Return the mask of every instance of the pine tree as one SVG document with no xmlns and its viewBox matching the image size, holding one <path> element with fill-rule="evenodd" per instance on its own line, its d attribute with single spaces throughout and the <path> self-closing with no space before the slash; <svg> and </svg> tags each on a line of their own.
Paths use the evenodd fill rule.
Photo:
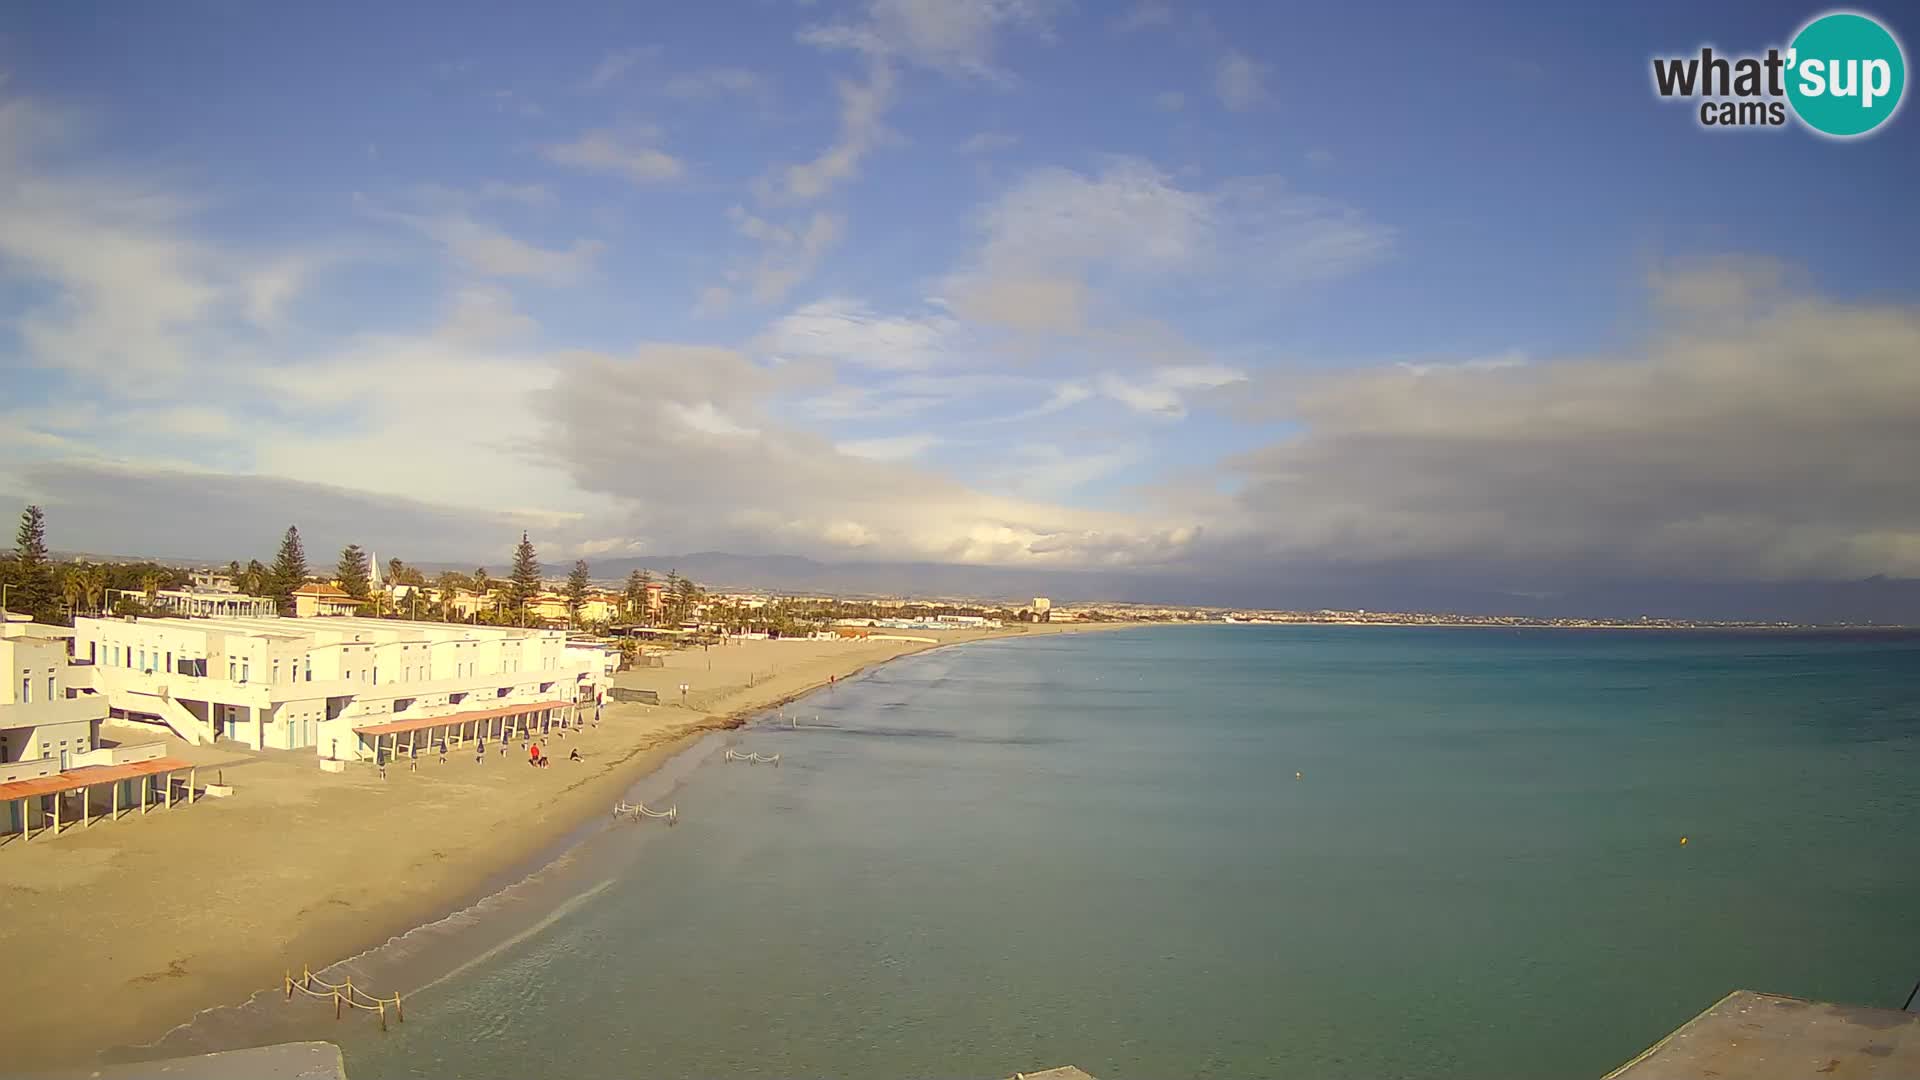
<svg viewBox="0 0 1920 1080">
<path fill-rule="evenodd" d="M 663 601 L 663 615 L 669 626 L 676 626 L 681 620 L 681 614 L 678 609 L 680 577 L 675 569 L 670 569 L 664 580 Z"/>
<path fill-rule="evenodd" d="M 279 599 L 283 607 L 291 607 L 293 592 L 306 583 L 309 572 L 303 545 L 296 526 L 289 526 L 284 536 L 271 571 L 269 587 L 273 596 Z"/>
<path fill-rule="evenodd" d="M 625 588 L 624 599 L 627 617 L 631 620 L 638 617 L 645 609 L 647 589 L 642 570 L 634 569 L 628 576 Z"/>
<path fill-rule="evenodd" d="M 678 609 L 679 621 L 684 622 L 695 613 L 697 606 L 697 588 L 690 578 L 681 578 L 678 587 Z"/>
<path fill-rule="evenodd" d="M 7 590 L 9 609 L 29 614 L 37 621 L 50 622 L 57 618 L 58 595 L 49 561 L 45 540 L 45 519 L 43 511 L 36 505 L 28 505 L 23 512 L 16 536 L 15 555 L 4 576 L 11 587 Z"/>
<path fill-rule="evenodd" d="M 570 620 L 576 619 L 586 599 L 591 582 L 589 565 L 583 560 L 577 560 L 568 576 L 566 587 L 566 597 Z"/>
<path fill-rule="evenodd" d="M 405 583 L 406 572 L 407 568 L 399 558 L 390 558 L 388 565 L 386 580 L 389 585 Z"/>
<path fill-rule="evenodd" d="M 337 576 L 343 591 L 358 600 L 368 600 L 370 593 L 370 566 L 367 554 L 356 544 L 350 544 L 342 551 L 337 567 Z"/>
<path fill-rule="evenodd" d="M 535 549 L 524 530 L 523 537 L 516 548 L 510 578 L 509 597 L 524 626 L 527 603 L 539 592 L 541 585 L 541 569 Z"/>
</svg>

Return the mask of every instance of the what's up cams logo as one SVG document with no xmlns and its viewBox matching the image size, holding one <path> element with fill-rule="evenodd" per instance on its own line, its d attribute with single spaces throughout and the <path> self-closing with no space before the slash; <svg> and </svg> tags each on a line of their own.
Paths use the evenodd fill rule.
<svg viewBox="0 0 1920 1080">
<path fill-rule="evenodd" d="M 1800 29 L 1785 49 L 1769 48 L 1764 55 L 1724 56 L 1705 46 L 1695 55 L 1652 59 L 1653 86 L 1659 98 L 1698 100 L 1698 124 L 1707 128 L 1782 127 L 1791 115 L 1817 134 L 1842 139 L 1867 135 L 1885 125 L 1899 109 L 1905 88 L 1905 58 L 1900 44 L 1888 28 L 1872 17 L 1850 11 L 1836 11 L 1816 17 Z"/>
</svg>

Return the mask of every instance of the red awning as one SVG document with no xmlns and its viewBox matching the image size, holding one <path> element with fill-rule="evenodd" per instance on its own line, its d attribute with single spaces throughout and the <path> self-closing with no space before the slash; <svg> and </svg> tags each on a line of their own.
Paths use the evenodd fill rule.
<svg viewBox="0 0 1920 1080">
<path fill-rule="evenodd" d="M 103 766 L 91 766 L 67 771 L 48 776 L 0 784 L 0 802 L 59 793 L 151 775 L 188 769 L 193 764 L 178 758 L 164 757 L 143 762 Z"/>
<path fill-rule="evenodd" d="M 568 706 L 575 703 L 564 701 L 543 702 L 512 705 L 492 709 L 382 723 L 352 729 L 357 734 L 378 736 L 420 730 L 433 727 L 456 725 Z"/>
</svg>

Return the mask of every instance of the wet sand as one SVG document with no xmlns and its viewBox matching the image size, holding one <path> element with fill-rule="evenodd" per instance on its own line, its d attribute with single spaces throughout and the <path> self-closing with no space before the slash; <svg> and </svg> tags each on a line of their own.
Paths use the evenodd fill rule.
<svg viewBox="0 0 1920 1080">
<path fill-rule="evenodd" d="M 936 646 L 922 641 L 753 641 L 667 654 L 665 667 L 622 671 L 615 685 L 657 690 L 663 705 L 609 704 L 599 725 L 546 744 L 554 765 L 533 770 L 518 744 L 477 764 L 471 751 L 421 756 L 417 772 L 399 762 L 384 781 L 366 764 L 324 774 L 311 751 L 264 752 L 171 744 L 169 750 L 197 763 L 202 784 L 222 778 L 236 794 L 0 848 L 0 955 L 5 961 L 8 1006 L 0 1009 L 0 1035 L 10 1070 L 87 1063 L 107 1048 L 150 1043 L 201 1009 L 238 1002 L 308 964 L 317 971 L 475 901 L 609 808 L 633 783 L 706 734 L 877 663 Z M 943 643 L 1106 628 L 1073 624 L 995 631 L 902 631 Z M 107 726 L 105 738 L 151 742 L 152 734 Z M 577 747 L 585 761 L 564 760 Z"/>
</svg>

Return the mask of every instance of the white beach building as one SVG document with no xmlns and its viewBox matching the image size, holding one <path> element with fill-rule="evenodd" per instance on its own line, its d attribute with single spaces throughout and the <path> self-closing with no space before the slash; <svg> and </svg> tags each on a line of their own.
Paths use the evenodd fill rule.
<svg viewBox="0 0 1920 1080">
<path fill-rule="evenodd" d="M 94 685 L 117 717 L 162 724 L 193 744 L 228 739 L 255 749 L 294 750 L 313 748 L 322 758 L 355 759 L 371 755 L 366 729 L 381 728 L 383 735 L 416 727 L 458 725 L 465 719 L 531 716 L 546 721 L 598 701 L 618 664 L 617 651 L 595 645 L 568 642 L 564 631 L 332 616 L 322 618 L 80 619 L 75 626 L 75 656 L 93 664 Z"/>
<path fill-rule="evenodd" d="M 97 746 L 99 725 L 108 713 L 105 701 L 93 693 L 90 669 L 75 666 L 68 661 L 68 630 L 33 623 L 8 614 L 0 624 L 0 671 L 6 672 L 6 684 L 0 687 L 0 781 L 64 770 L 90 753 Z M 33 768 L 22 768 L 22 763 L 37 763 Z"/>
</svg>

